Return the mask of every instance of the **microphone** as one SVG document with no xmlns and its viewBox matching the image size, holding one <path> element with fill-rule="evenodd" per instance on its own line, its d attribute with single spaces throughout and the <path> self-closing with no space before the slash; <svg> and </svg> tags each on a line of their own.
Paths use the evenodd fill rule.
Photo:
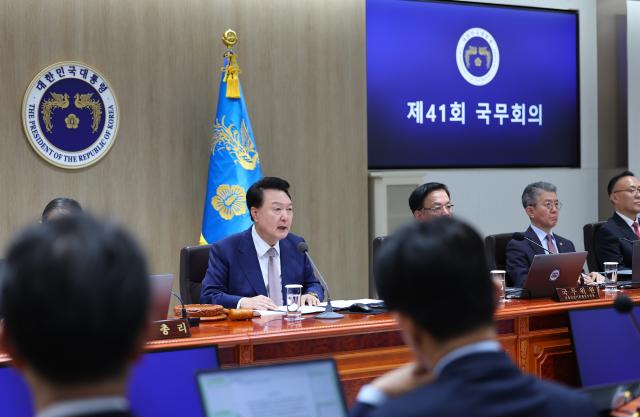
<svg viewBox="0 0 640 417">
<path fill-rule="evenodd" d="M 175 297 L 177 298 L 180 303 L 181 307 L 181 318 L 187 322 L 190 327 L 193 326 L 199 326 L 200 321 L 200 317 L 195 317 L 189 318 L 187 312 L 186 308 L 180 296 L 177 294 L 172 290 L 171 289 L 171 294 Z"/>
<path fill-rule="evenodd" d="M 341 314 L 334 312 L 331 303 L 331 299 L 329 289 L 327 284 L 322 275 L 316 266 L 308 252 L 309 250 L 308 246 L 306 242 L 302 241 L 297 246 L 298 251 L 306 255 L 307 259 L 309 260 L 315 275 L 319 280 L 323 288 L 327 295 L 327 303 L 324 312 L 314 317 L 316 318 L 323 319 L 337 319 L 345 317 Z"/>
<path fill-rule="evenodd" d="M 640 325 L 635 317 L 632 312 L 634 306 L 632 300 L 626 295 L 622 294 L 617 296 L 613 304 L 614 307 L 617 312 L 624 315 L 629 315 L 630 318 L 638 334 L 640 334 Z"/>
<path fill-rule="evenodd" d="M 516 232 L 512 234 L 512 239 L 519 241 L 526 240 L 541 248 L 549 254 L 553 254 L 549 250 L 545 248 L 540 244 L 529 238 L 524 235 L 525 234 L 520 232 Z"/>
</svg>

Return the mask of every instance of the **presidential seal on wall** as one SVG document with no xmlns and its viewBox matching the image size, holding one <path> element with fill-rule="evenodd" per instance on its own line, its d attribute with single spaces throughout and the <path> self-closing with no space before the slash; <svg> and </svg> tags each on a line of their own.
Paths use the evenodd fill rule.
<svg viewBox="0 0 640 417">
<path fill-rule="evenodd" d="M 119 124 L 119 110 L 116 98 L 111 86 L 104 76 L 90 66 L 77 62 L 61 62 L 49 66 L 41 71 L 30 84 L 25 94 L 22 111 L 23 123 L 27 139 L 38 155 L 55 166 L 70 169 L 76 169 L 90 166 L 105 156 L 115 141 Z"/>
</svg>

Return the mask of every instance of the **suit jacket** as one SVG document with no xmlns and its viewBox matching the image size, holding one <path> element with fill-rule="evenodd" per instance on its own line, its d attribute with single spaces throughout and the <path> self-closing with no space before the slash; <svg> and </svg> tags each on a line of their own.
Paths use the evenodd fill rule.
<svg viewBox="0 0 640 417">
<path fill-rule="evenodd" d="M 227 308 L 236 308 L 239 300 L 244 297 L 253 297 L 259 295 L 268 295 L 261 271 L 250 228 L 245 231 L 230 236 L 214 244 L 210 250 L 208 267 L 202 285 L 200 301 L 204 303 L 219 304 Z M 287 300 L 284 291 L 284 286 L 288 284 L 303 284 L 303 293 L 315 292 L 322 301 L 323 295 L 322 287 L 315 276 L 308 258 L 297 250 L 297 245 L 304 239 L 291 233 L 284 239 L 279 241 L 283 300 Z"/>
<path fill-rule="evenodd" d="M 507 245 L 506 250 L 506 269 L 514 287 L 522 287 L 527 277 L 529 269 L 535 255 L 547 253 L 543 249 L 526 240 L 518 241 L 512 239 Z M 575 248 L 572 242 L 554 233 L 553 235 L 556 241 L 557 248 L 559 253 L 575 252 Z M 523 235 L 536 242 L 540 242 L 538 237 L 530 226 Z"/>
<path fill-rule="evenodd" d="M 633 243 L 620 239 L 623 238 L 634 241 L 639 239 L 628 225 L 616 212 L 612 217 L 596 231 L 594 243 L 596 256 L 601 272 L 603 269 L 603 262 L 613 261 L 618 262 L 618 269 L 626 268 L 631 269 L 632 265 L 632 252 Z"/>
<path fill-rule="evenodd" d="M 513 363 L 504 352 L 484 352 L 464 356 L 448 364 L 434 382 L 424 385 L 409 393 L 384 403 L 378 408 L 368 407 L 358 404 L 351 410 L 350 417 L 421 417 L 426 416 L 449 417 L 469 416 L 480 417 L 597 417 L 597 412 L 590 399 L 586 395 L 547 381 L 543 381 L 522 373 Z"/>
</svg>

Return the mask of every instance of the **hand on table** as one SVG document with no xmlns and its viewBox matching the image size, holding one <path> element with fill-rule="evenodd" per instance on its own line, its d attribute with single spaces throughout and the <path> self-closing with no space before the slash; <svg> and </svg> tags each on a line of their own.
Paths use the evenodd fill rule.
<svg viewBox="0 0 640 417">
<path fill-rule="evenodd" d="M 605 279 L 606 278 L 602 275 L 596 272 L 591 272 L 588 274 L 582 274 L 584 278 L 584 283 L 588 285 L 596 285 L 600 283 L 604 283 Z"/>
<path fill-rule="evenodd" d="M 321 302 L 319 300 L 315 295 L 311 294 L 303 294 L 301 297 L 301 305 L 305 305 L 316 306 Z"/>
<path fill-rule="evenodd" d="M 274 310 L 278 308 L 271 299 L 263 295 L 257 295 L 259 296 L 252 297 L 242 298 L 239 306 L 241 308 L 245 308 L 257 310 Z"/>
</svg>

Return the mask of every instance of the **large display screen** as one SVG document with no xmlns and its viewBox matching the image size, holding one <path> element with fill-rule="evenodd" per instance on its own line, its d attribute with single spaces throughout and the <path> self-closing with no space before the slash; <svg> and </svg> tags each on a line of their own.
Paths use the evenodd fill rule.
<svg viewBox="0 0 640 417">
<path fill-rule="evenodd" d="M 368 134 L 368 163 L 370 169 L 453 167 L 576 167 L 580 166 L 578 35 L 578 12 L 445 1 L 387 0 L 367 0 L 366 16 Z"/>
</svg>

